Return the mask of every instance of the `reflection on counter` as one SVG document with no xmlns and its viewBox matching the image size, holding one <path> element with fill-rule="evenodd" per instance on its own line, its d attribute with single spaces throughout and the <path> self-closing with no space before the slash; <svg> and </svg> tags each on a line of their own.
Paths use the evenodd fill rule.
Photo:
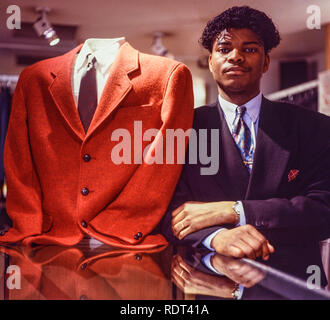
<svg viewBox="0 0 330 320">
<path fill-rule="evenodd" d="M 179 248 L 178 253 L 173 259 L 172 268 L 172 279 L 184 295 L 194 295 L 194 299 L 211 299 L 219 298 L 223 299 L 264 300 L 268 299 L 275 300 L 289 299 L 294 300 L 319 300 L 330 299 L 330 291 L 326 290 L 327 283 L 318 249 L 313 247 L 303 246 L 283 246 L 276 251 L 267 262 L 247 259 L 236 259 L 209 252 L 204 250 L 195 250 L 184 248 Z"/>
<path fill-rule="evenodd" d="M 114 249 L 109 251 L 98 248 L 97 253 L 92 250 L 75 247 L 70 248 L 51 246 L 29 250 L 25 248 L 2 248 L 2 263 L 3 267 L 2 274 L 2 284 L 5 288 L 2 299 L 15 300 L 60 300 L 75 300 L 79 299 L 106 300 L 120 300 L 171 299 L 172 293 L 172 285 L 169 279 L 169 271 L 161 268 L 167 266 L 163 259 L 171 259 L 171 251 L 162 249 L 145 252 L 118 250 Z M 17 270 L 7 270 L 14 265 L 19 267 L 20 277 L 18 277 Z"/>
<path fill-rule="evenodd" d="M 324 289 L 327 284 L 319 252 L 316 248 L 305 246 L 289 246 L 277 247 L 276 251 L 267 262 L 247 259 L 235 259 L 203 250 L 169 246 L 143 252 L 117 249 L 105 245 L 93 246 L 85 238 L 85 242 L 75 247 L 41 246 L 34 248 L 16 246 L 0 247 L 0 266 L 1 270 L 0 281 L 1 300 L 73 300 L 82 299 L 115 300 L 136 300 L 231 299 L 330 299 L 330 292 Z"/>
</svg>

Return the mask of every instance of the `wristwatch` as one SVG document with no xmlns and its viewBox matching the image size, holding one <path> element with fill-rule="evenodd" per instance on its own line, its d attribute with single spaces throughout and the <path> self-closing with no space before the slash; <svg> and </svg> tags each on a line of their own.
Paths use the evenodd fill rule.
<svg viewBox="0 0 330 320">
<path fill-rule="evenodd" d="M 240 221 L 240 214 L 239 207 L 239 203 L 240 202 L 236 201 L 232 208 L 233 208 L 233 209 L 237 215 L 238 217 L 238 221 L 237 223 L 241 222 Z"/>
<path fill-rule="evenodd" d="M 239 298 L 240 294 L 239 284 L 235 283 L 234 286 L 234 290 L 232 292 L 232 298 L 236 300 Z"/>
</svg>

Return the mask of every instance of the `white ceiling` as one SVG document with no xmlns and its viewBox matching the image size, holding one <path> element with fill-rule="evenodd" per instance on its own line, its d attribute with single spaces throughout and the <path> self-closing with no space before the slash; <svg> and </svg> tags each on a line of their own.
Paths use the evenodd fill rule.
<svg viewBox="0 0 330 320">
<path fill-rule="evenodd" d="M 306 11 L 307 7 L 312 4 L 320 6 L 321 12 L 321 24 L 330 23 L 330 0 L 253 0 L 248 1 L 232 0 L 96 0 L 92 1 L 72 0 L 1 0 L 0 9 L 0 38 L 9 32 L 5 26 L 6 16 L 6 8 L 14 3 L 21 8 L 22 22 L 34 22 L 38 16 L 34 9 L 39 6 L 47 6 L 53 10 L 48 17 L 52 24 L 78 25 L 77 44 L 90 37 L 109 38 L 123 36 L 136 48 L 145 52 L 150 52 L 153 31 L 163 31 L 172 34 L 165 38 L 163 42 L 174 55 L 184 60 L 193 60 L 204 52 L 197 42 L 207 21 L 224 10 L 234 5 L 247 5 L 263 11 L 270 15 L 277 26 L 283 38 L 283 42 L 280 49 L 275 49 L 273 55 L 282 56 L 299 54 L 310 54 L 324 50 L 324 30 L 307 30 L 306 23 L 308 15 Z"/>
</svg>

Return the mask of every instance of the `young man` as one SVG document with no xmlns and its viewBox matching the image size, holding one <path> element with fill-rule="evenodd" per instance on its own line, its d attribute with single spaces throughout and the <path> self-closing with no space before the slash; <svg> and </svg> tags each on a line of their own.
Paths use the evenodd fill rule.
<svg viewBox="0 0 330 320">
<path fill-rule="evenodd" d="M 219 170 L 216 175 L 201 175 L 200 170 L 203 164 L 186 164 L 163 224 L 163 230 L 168 239 L 173 241 L 177 239 L 195 246 L 202 245 L 221 254 L 236 257 L 262 258 L 266 260 L 274 252 L 274 248 L 267 239 L 275 231 L 283 242 L 297 241 L 302 242 L 318 241 L 330 236 L 330 117 L 289 104 L 274 102 L 265 99 L 260 91 L 260 81 L 262 76 L 268 69 L 270 61 L 269 51 L 280 43 L 280 36 L 271 19 L 260 11 L 247 7 L 232 7 L 208 22 L 201 38 L 202 45 L 209 50 L 209 68 L 218 87 L 218 102 L 197 108 L 194 118 L 194 128 L 198 135 L 199 129 L 219 129 L 220 137 L 220 147 Z M 209 139 L 208 147 L 213 143 Z"/>
</svg>

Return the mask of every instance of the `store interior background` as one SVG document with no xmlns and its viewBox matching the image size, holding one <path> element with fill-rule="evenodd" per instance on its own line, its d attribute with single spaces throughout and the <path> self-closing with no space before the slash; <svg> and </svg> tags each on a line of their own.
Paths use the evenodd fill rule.
<svg viewBox="0 0 330 320">
<path fill-rule="evenodd" d="M 18 76 L 25 67 L 39 60 L 64 54 L 89 38 L 114 38 L 124 36 L 131 45 L 140 51 L 153 54 L 152 47 L 154 32 L 164 32 L 162 43 L 175 58 L 189 66 L 193 76 L 196 106 L 215 101 L 217 96 L 217 88 L 206 64 L 208 52 L 199 45 L 198 41 L 208 20 L 226 9 L 235 5 L 247 5 L 265 12 L 272 18 L 279 30 L 282 38 L 280 46 L 272 51 L 270 69 L 263 77 L 261 89 L 266 96 L 291 86 L 317 80 L 319 72 L 330 69 L 330 0 L 251 0 L 247 1 L 219 0 L 99 0 L 93 1 L 69 0 L 1 0 L 0 7 L 0 77 L 8 75 Z M 60 43 L 52 47 L 43 39 L 38 37 L 32 26 L 39 16 L 36 7 L 47 7 L 51 9 L 47 17 L 60 38 Z M 5 24 L 8 18 L 7 7 L 14 4 L 20 7 L 22 26 L 21 30 L 9 30 Z M 306 9 L 311 5 L 319 6 L 321 14 L 321 28 L 310 30 L 307 26 L 307 20 L 310 15 Z M 323 243 L 323 254 L 326 270 L 330 271 L 330 241 Z M 285 63 L 297 63 L 296 70 L 301 71 L 298 65 L 303 65 L 306 71 L 302 77 L 298 72 L 286 70 Z M 3 80 L 14 89 L 16 83 Z M 289 83 L 284 82 L 287 76 L 291 78 Z M 199 66 L 200 61 L 204 62 L 204 67 Z"/>
<path fill-rule="evenodd" d="M 271 63 L 269 71 L 264 75 L 262 82 L 262 90 L 265 95 L 279 91 L 286 86 L 281 79 L 281 64 L 287 62 L 306 63 L 307 69 L 305 77 L 298 77 L 293 80 L 296 84 L 317 78 L 317 73 L 326 69 L 326 25 L 330 23 L 330 0 L 276 0 L 253 0 L 248 1 L 218 0 L 101 0 L 90 2 L 75 0 L 53 0 L 49 1 L 41 0 L 1 0 L 0 9 L 0 74 L 18 75 L 25 66 L 42 59 L 63 54 L 89 38 L 112 38 L 124 36 L 131 45 L 142 52 L 153 53 L 151 48 L 154 32 L 164 32 L 162 43 L 176 59 L 186 64 L 192 72 L 194 79 L 196 106 L 214 101 L 217 95 L 217 88 L 207 68 L 198 67 L 198 61 L 206 61 L 208 52 L 198 44 L 198 40 L 207 21 L 229 7 L 236 5 L 248 5 L 265 12 L 274 20 L 280 32 L 282 39 L 280 46 L 271 52 Z M 38 37 L 32 27 L 39 15 L 36 11 L 36 7 L 47 7 L 51 9 L 47 17 L 53 26 L 61 40 L 58 45 L 51 48 L 44 39 Z M 9 30 L 6 26 L 6 22 L 9 15 L 6 11 L 8 6 L 13 4 L 18 5 L 21 10 L 22 29 L 18 30 Z M 321 11 L 321 29 L 308 30 L 306 22 L 309 16 L 306 9 L 311 5 L 318 5 Z"/>
</svg>

